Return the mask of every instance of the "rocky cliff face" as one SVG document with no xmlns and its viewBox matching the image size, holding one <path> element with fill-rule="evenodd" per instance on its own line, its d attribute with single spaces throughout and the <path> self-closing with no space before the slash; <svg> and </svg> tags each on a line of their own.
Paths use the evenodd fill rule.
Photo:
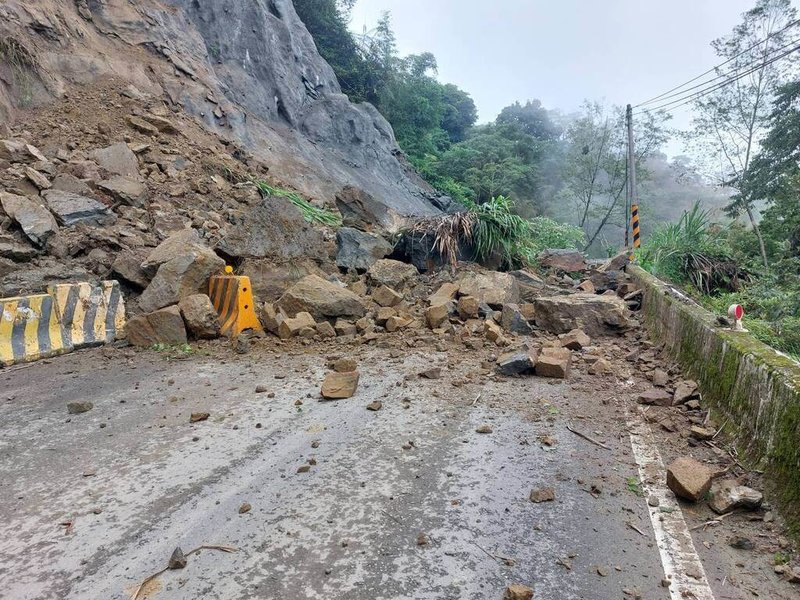
<svg viewBox="0 0 800 600">
<path fill-rule="evenodd" d="M 43 1 L 7 0 L 0 7 L 0 122 L 26 114 L 24 109 L 60 100 L 72 84 L 92 85 L 114 77 L 130 83 L 129 94 L 143 93 L 162 98 L 170 109 L 194 116 L 208 130 L 236 142 L 269 167 L 270 173 L 320 204 L 330 203 L 346 184 L 370 194 L 385 211 L 373 217 L 385 228 L 392 229 L 404 216 L 434 214 L 449 207 L 448 199 L 439 197 L 406 166 L 387 121 L 370 105 L 354 105 L 342 94 L 331 67 L 319 56 L 311 36 L 295 13 L 291 0 L 254 0 L 246 3 L 232 0 L 105 0 Z"/>
</svg>

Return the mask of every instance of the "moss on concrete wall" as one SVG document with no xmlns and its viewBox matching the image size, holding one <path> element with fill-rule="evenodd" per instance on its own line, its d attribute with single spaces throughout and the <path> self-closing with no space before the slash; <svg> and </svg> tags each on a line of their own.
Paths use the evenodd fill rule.
<svg viewBox="0 0 800 600">
<path fill-rule="evenodd" d="M 666 285 L 638 267 L 632 265 L 627 271 L 644 291 L 643 309 L 645 326 L 656 340 L 664 343 L 665 347 L 698 382 L 705 403 L 726 422 L 726 432 L 732 432 L 741 453 L 741 459 L 765 472 L 770 494 L 787 520 L 793 535 L 800 539 L 800 365 L 744 332 L 736 332 L 720 327 L 711 313 L 670 293 Z"/>
</svg>

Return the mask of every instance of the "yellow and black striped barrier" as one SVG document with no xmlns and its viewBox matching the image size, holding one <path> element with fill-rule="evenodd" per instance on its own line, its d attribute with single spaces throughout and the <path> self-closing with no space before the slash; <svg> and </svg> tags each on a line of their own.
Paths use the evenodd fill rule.
<svg viewBox="0 0 800 600">
<path fill-rule="evenodd" d="M 0 365 L 9 366 L 18 363 L 28 362 L 61 354 L 71 351 L 73 347 L 59 320 L 53 296 L 47 294 L 25 296 L 0 299 Z"/>
<path fill-rule="evenodd" d="M 633 236 L 633 248 L 637 249 L 641 247 L 640 230 L 638 204 L 631 204 L 631 216 Z"/>
<path fill-rule="evenodd" d="M 102 281 L 98 286 L 87 283 L 61 284 L 50 286 L 47 291 L 55 300 L 59 319 L 70 342 L 76 349 L 84 347 L 103 344 L 112 342 L 123 333 L 125 325 L 125 312 L 124 301 L 118 281 Z"/>
<path fill-rule="evenodd" d="M 226 267 L 226 275 L 212 276 L 209 281 L 209 296 L 218 314 L 221 325 L 221 333 L 232 338 L 237 336 L 243 331 L 248 330 L 263 332 L 263 329 L 255 311 L 254 302 L 249 276 L 233 276 L 231 267 Z"/>
</svg>

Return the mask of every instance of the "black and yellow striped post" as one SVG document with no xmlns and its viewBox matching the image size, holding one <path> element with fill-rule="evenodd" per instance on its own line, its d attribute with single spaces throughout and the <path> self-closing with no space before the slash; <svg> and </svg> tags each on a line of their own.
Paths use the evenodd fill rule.
<svg viewBox="0 0 800 600">
<path fill-rule="evenodd" d="M 638 208 L 638 204 L 631 204 L 631 215 L 633 238 L 633 246 L 634 250 L 641 248 L 640 229 Z"/>
<path fill-rule="evenodd" d="M 209 281 L 209 296 L 219 316 L 222 334 L 234 338 L 243 331 L 248 330 L 263 332 L 263 328 L 255 312 L 254 300 L 249 277 L 232 275 L 232 267 L 227 266 L 225 275 L 212 276 Z"/>
</svg>

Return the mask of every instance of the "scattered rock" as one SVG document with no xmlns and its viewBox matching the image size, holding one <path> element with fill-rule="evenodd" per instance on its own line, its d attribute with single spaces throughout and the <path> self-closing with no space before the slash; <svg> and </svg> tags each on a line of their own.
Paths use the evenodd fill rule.
<svg viewBox="0 0 800 600">
<path fill-rule="evenodd" d="M 694 502 L 704 497 L 711 487 L 713 472 L 707 467 L 691 457 L 682 457 L 673 461 L 667 468 L 667 486 L 679 497 Z"/>
<path fill-rule="evenodd" d="M 136 316 L 128 320 L 126 327 L 128 340 L 133 345 L 143 347 L 150 347 L 156 344 L 163 344 L 170 345 L 185 344 L 187 340 L 185 325 L 178 306 L 171 306 L 153 312 Z"/>
<path fill-rule="evenodd" d="M 296 473 L 301 474 L 310 472 L 311 465 L 307 464 L 303 465 L 301 465 L 296 471 Z"/>
<path fill-rule="evenodd" d="M 519 287 L 515 278 L 507 273 L 489 271 L 480 273 L 472 272 L 463 273 L 459 281 L 459 290 L 460 294 L 473 297 L 481 304 L 486 304 L 494 308 L 501 308 L 505 304 L 513 304 L 519 302 Z"/>
<path fill-rule="evenodd" d="M 543 487 L 545 488 L 533 489 L 530 494 L 530 501 L 534 503 L 538 503 L 551 502 L 555 500 L 555 491 L 553 487 Z"/>
<path fill-rule="evenodd" d="M 375 285 L 385 285 L 394 289 L 402 289 L 406 282 L 416 277 L 419 273 L 416 267 L 412 265 L 391 259 L 380 259 L 370 266 L 367 272 L 369 280 Z"/>
<path fill-rule="evenodd" d="M 608 374 L 613 372 L 613 368 L 610 362 L 603 358 L 599 358 L 590 365 L 587 371 L 591 375 L 601 375 Z"/>
<path fill-rule="evenodd" d="M 209 297 L 205 294 L 195 294 L 181 299 L 178 304 L 179 309 L 189 332 L 197 339 L 214 339 L 220 335 L 220 325 L 218 315 Z"/>
<path fill-rule="evenodd" d="M 116 175 L 138 178 L 139 163 L 137 157 L 124 142 L 120 142 L 101 149 L 95 150 L 92 154 L 93 159 L 97 162 L 98 165 L 107 171 Z"/>
<path fill-rule="evenodd" d="M 571 350 L 580 350 L 591 345 L 591 339 L 582 329 L 573 329 L 567 333 L 559 335 L 559 339 L 561 342 L 562 346 Z"/>
<path fill-rule="evenodd" d="M 421 532 L 420 532 L 417 537 L 417 538 L 416 542 L 418 546 L 424 546 L 428 544 L 429 542 L 429 538 L 425 533 Z"/>
<path fill-rule="evenodd" d="M 184 553 L 180 547 L 176 547 L 170 557 L 168 563 L 168 569 L 173 570 L 177 570 L 185 568 L 188 562 L 186 557 Z"/>
<path fill-rule="evenodd" d="M 378 411 L 382 409 L 382 402 L 378 400 L 376 400 L 367 405 L 367 410 L 372 411 Z"/>
<path fill-rule="evenodd" d="M 746 537 L 740 536 L 735 536 L 728 539 L 728 544 L 733 548 L 737 549 L 750 551 L 755 549 L 755 545 L 753 541 Z"/>
<path fill-rule="evenodd" d="M 337 319 L 334 328 L 337 336 L 354 336 L 358 334 L 358 330 L 355 324 L 349 321 L 342 319 Z"/>
<path fill-rule="evenodd" d="M 532 600 L 533 598 L 534 590 L 527 586 L 520 584 L 512 584 L 507 587 L 504 594 L 503 600 Z"/>
<path fill-rule="evenodd" d="M 397 292 L 391 288 L 385 285 L 382 285 L 372 292 L 372 298 L 380 307 L 393 307 L 400 303 L 403 299 L 403 295 Z"/>
<path fill-rule="evenodd" d="M 47 160 L 38 149 L 22 140 L 11 140 L 5 139 L 0 141 L 0 159 L 6 160 L 12 163 L 31 163 Z"/>
<path fill-rule="evenodd" d="M 697 389 L 698 387 L 696 382 L 689 380 L 677 382 L 673 397 L 673 404 L 678 405 L 682 404 L 693 398 L 697 397 L 698 393 Z"/>
<path fill-rule="evenodd" d="M 351 397 L 355 394 L 359 381 L 360 374 L 356 371 L 349 372 L 329 372 L 326 376 L 321 389 L 321 395 L 326 399 L 346 399 Z"/>
<path fill-rule="evenodd" d="M 148 197 L 147 189 L 143 184 L 136 180 L 122 176 L 116 176 L 109 179 L 98 182 L 97 187 L 111 195 L 113 199 L 120 203 L 140 208 L 143 207 Z"/>
<path fill-rule="evenodd" d="M 504 304 L 502 310 L 500 324 L 505 331 L 526 335 L 532 333 L 533 329 L 521 311 L 520 307 L 516 304 Z"/>
<path fill-rule="evenodd" d="M 335 372 L 342 373 L 352 372 L 357 370 L 357 364 L 355 360 L 348 358 L 340 358 L 333 363 L 331 367 Z"/>
<path fill-rule="evenodd" d="M 24 169 L 25 177 L 39 190 L 43 190 L 51 188 L 51 184 L 47 177 L 35 169 L 26 166 Z"/>
<path fill-rule="evenodd" d="M 441 368 L 437 367 L 431 368 L 420 372 L 419 376 L 426 379 L 439 379 L 441 376 Z"/>
<path fill-rule="evenodd" d="M 488 319 L 484 323 L 484 334 L 487 340 L 494 343 L 498 345 L 503 345 L 503 335 L 502 330 L 499 325 L 492 320 Z"/>
<path fill-rule="evenodd" d="M 501 355 L 498 359 L 496 367 L 497 372 L 503 375 L 510 376 L 528 374 L 533 373 L 536 358 L 536 354 L 526 351 L 513 351 Z"/>
<path fill-rule="evenodd" d="M 457 308 L 459 315 L 462 320 L 475 319 L 479 318 L 480 314 L 480 303 L 477 298 L 470 296 L 462 296 L 458 301 Z"/>
<path fill-rule="evenodd" d="M 298 312 L 294 318 L 286 318 L 281 321 L 278 330 L 278 334 L 281 339 L 288 339 L 300 335 L 303 330 L 309 328 L 314 329 L 316 324 L 312 315 L 307 312 Z"/>
<path fill-rule="evenodd" d="M 483 424 L 476 428 L 476 433 L 483 434 L 491 434 L 493 431 L 493 427 L 489 424 Z"/>
<path fill-rule="evenodd" d="M 428 298 L 429 305 L 431 306 L 443 304 L 446 304 L 455 299 L 459 289 L 458 284 L 448 282 L 443 284 L 437 291 Z"/>
<path fill-rule="evenodd" d="M 669 377 L 666 371 L 662 369 L 656 369 L 653 373 L 653 385 L 658 387 L 662 387 L 666 386 L 669 381 Z"/>
<path fill-rule="evenodd" d="M 535 374 L 541 377 L 562 378 L 568 378 L 571 364 L 571 354 L 569 350 L 565 348 L 543 348 L 538 355 L 535 364 Z"/>
<path fill-rule="evenodd" d="M 328 318 L 347 317 L 361 318 L 366 314 L 366 308 L 358 296 L 346 288 L 315 275 L 308 275 L 293 285 L 282 295 L 277 304 L 286 314 L 291 316 L 301 312 L 307 312 L 316 320 L 323 320 Z"/>
<path fill-rule="evenodd" d="M 336 332 L 333 326 L 327 321 L 323 321 L 316 324 L 315 328 L 317 332 L 321 337 L 330 339 L 336 337 Z"/>
<path fill-rule="evenodd" d="M 695 439 L 702 441 L 711 440 L 714 436 L 716 432 L 710 429 L 695 425 L 690 428 L 690 436 Z"/>
<path fill-rule="evenodd" d="M 736 480 L 728 479 L 715 482 L 711 488 L 711 499 L 709 503 L 710 508 L 719 514 L 725 514 L 737 509 L 742 509 L 753 510 L 759 508 L 763 501 L 763 495 L 758 491 L 746 486 L 740 485 Z"/>
<path fill-rule="evenodd" d="M 670 406 L 672 403 L 672 395 L 662 389 L 653 388 L 639 394 L 637 400 L 638 403 L 647 405 L 664 406 Z"/>
<path fill-rule="evenodd" d="M 93 409 L 93 403 L 89 401 L 77 401 L 75 402 L 71 402 L 67 404 L 68 414 L 81 414 L 89 411 Z"/>
<path fill-rule="evenodd" d="M 431 329 L 435 329 L 443 325 L 449 318 L 450 313 L 452 309 L 452 303 L 434 305 L 427 308 L 424 313 L 426 321 Z"/>
<path fill-rule="evenodd" d="M 252 507 L 250 503 L 246 502 L 245 502 L 240 505 L 239 510 L 238 509 L 239 514 L 245 514 L 251 511 Z"/>
<path fill-rule="evenodd" d="M 206 420 L 210 417 L 210 413 L 206 412 L 194 412 L 196 413 L 191 413 L 190 418 L 190 423 L 202 422 Z"/>
<path fill-rule="evenodd" d="M 575 250 L 561 249 L 547 249 L 542 252 L 538 258 L 540 265 L 545 268 L 554 269 L 565 272 L 573 273 L 585 270 L 587 266 L 585 256 L 580 252 Z"/>
<path fill-rule="evenodd" d="M 413 323 L 413 318 L 398 315 L 388 318 L 385 324 L 385 327 L 388 332 L 393 332 L 407 327 Z"/>
<path fill-rule="evenodd" d="M 582 282 L 578 285 L 578 289 L 585 293 L 594 294 L 596 293 L 596 289 L 594 284 L 591 280 L 587 279 Z"/>
</svg>

